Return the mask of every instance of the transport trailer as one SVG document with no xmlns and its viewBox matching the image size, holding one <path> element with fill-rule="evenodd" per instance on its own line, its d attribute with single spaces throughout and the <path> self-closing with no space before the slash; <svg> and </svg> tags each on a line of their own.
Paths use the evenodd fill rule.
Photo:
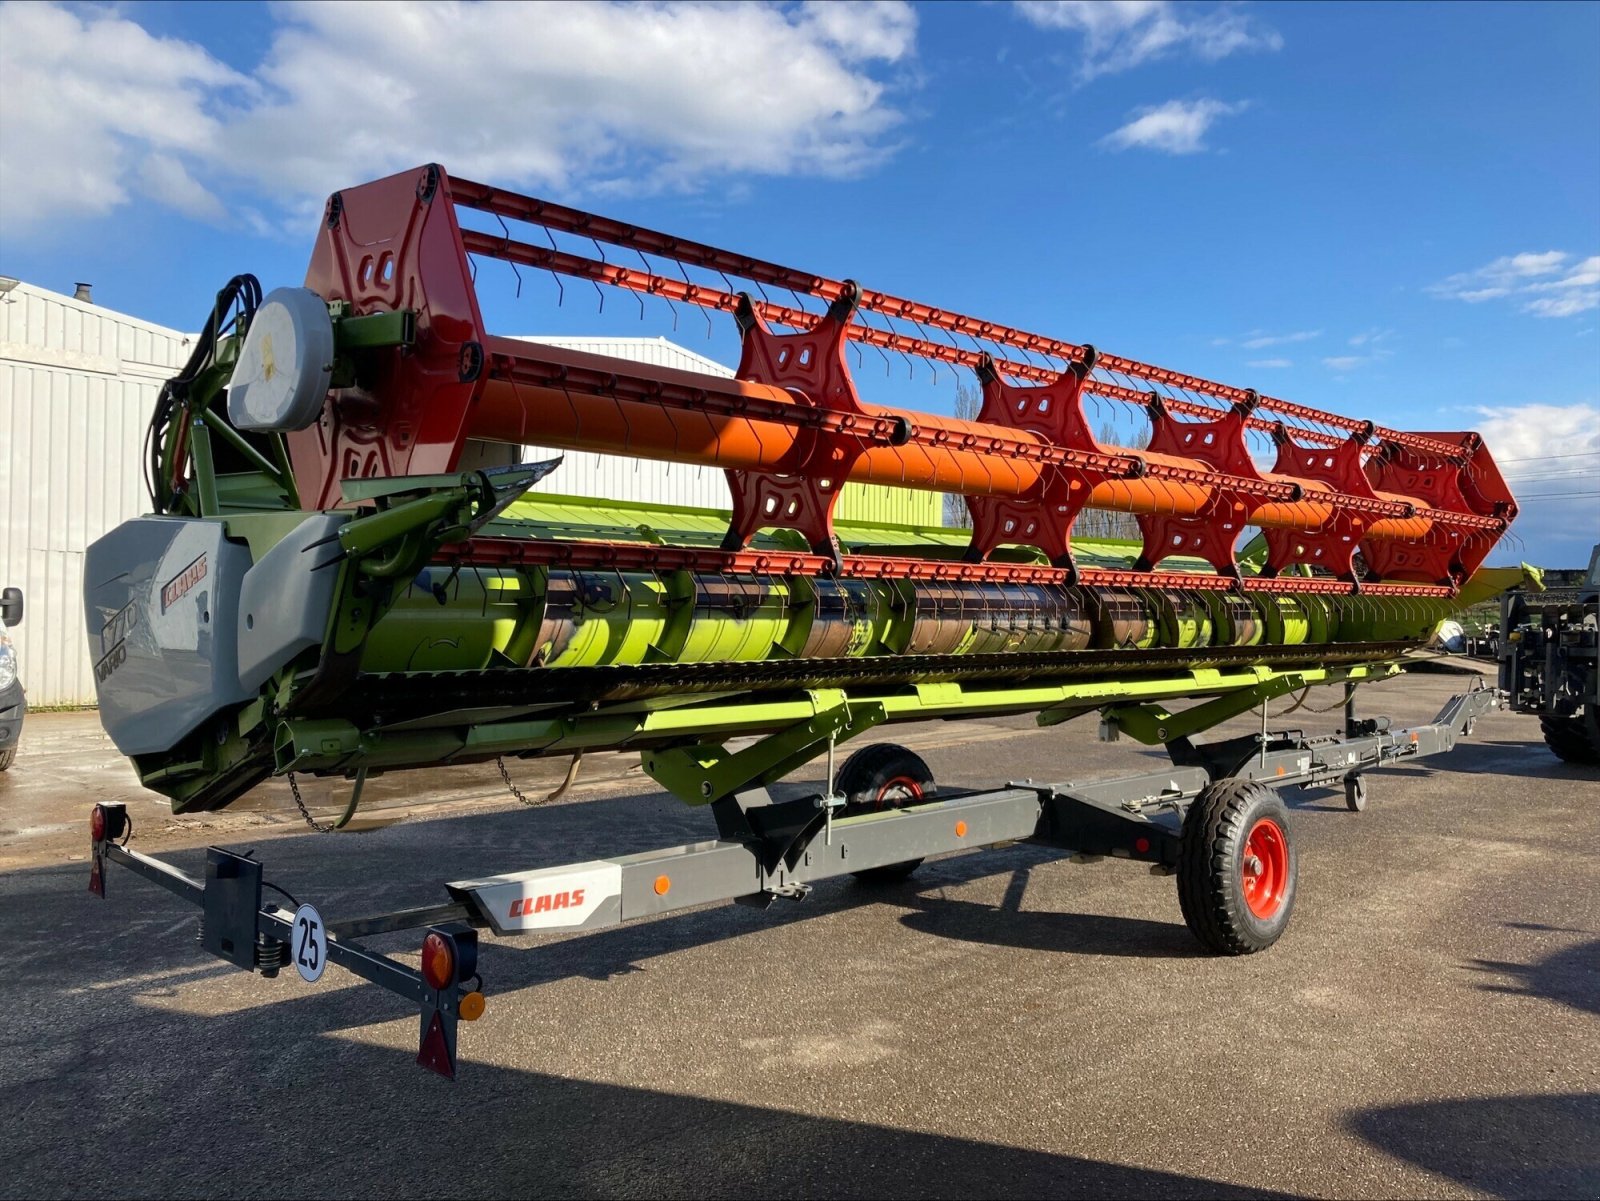
<svg viewBox="0 0 1600 1201">
<path fill-rule="evenodd" d="M 1222 696 L 1177 716 L 1152 703 L 1104 708 L 1100 736 L 1163 744 L 1173 764 L 1167 769 L 1101 780 L 1039 784 L 1027 779 L 980 791 L 940 790 L 923 759 L 895 743 L 868 744 L 833 771 L 833 731 L 823 719 L 808 730 L 828 740 L 829 780 L 826 792 L 778 801 L 765 785 L 793 745 L 751 747 L 761 762 L 738 765 L 745 784 L 710 802 L 717 838 L 616 857 L 451 882 L 439 903 L 342 921 L 329 919 L 265 876 L 262 861 L 218 847 L 209 847 L 203 880 L 129 847 L 133 826 L 122 803 L 101 803 L 93 808 L 90 892 L 106 897 L 108 865 L 119 863 L 201 909 L 201 949 L 237 967 L 274 977 L 291 965 L 305 982 L 317 983 L 331 962 L 414 1003 L 420 1012 L 418 1064 L 453 1080 L 457 1072 L 458 1022 L 478 1019 L 486 1008 L 478 963 L 478 931 L 502 937 L 557 930 L 593 930 L 726 900 L 763 909 L 780 900 L 804 900 L 817 882 L 851 875 L 867 885 L 903 881 L 929 856 L 980 851 L 1027 840 L 1085 859 L 1112 857 L 1147 863 L 1154 874 L 1174 876 L 1185 923 L 1208 951 L 1237 956 L 1265 950 L 1281 937 L 1294 909 L 1299 857 L 1281 788 L 1343 786 L 1350 810 L 1366 809 L 1368 771 L 1450 750 L 1505 699 L 1497 689 L 1480 687 L 1453 697 L 1430 724 L 1393 730 L 1384 718 L 1357 720 L 1353 700 L 1357 683 L 1399 672 L 1392 664 L 1336 673 L 1345 690 L 1344 733 L 1322 737 L 1267 729 L 1265 698 L 1298 687 L 1298 677 L 1273 679 L 1255 690 Z M 655 771 L 679 792 L 719 793 L 719 765 L 686 761 Z M 363 938 L 409 930 L 424 930 L 416 969 L 362 945 Z M 1249 735 L 1209 740 L 1201 733 L 1260 698 L 1263 728 Z M 264 889 L 289 900 L 292 910 L 267 897 Z"/>
</svg>

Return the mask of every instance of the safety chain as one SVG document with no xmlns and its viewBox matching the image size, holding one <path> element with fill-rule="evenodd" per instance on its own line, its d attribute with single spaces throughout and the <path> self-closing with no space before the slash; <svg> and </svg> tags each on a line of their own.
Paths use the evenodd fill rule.
<svg viewBox="0 0 1600 1201">
<path fill-rule="evenodd" d="M 320 833 L 333 833 L 336 827 L 335 823 L 322 824 L 314 820 L 302 798 L 295 775 L 287 772 L 287 781 L 294 801 L 300 813 L 311 830 Z"/>
<path fill-rule="evenodd" d="M 581 751 L 573 755 L 563 782 L 555 789 L 541 798 L 534 800 L 527 797 L 511 779 L 503 757 L 497 757 L 496 763 L 502 778 L 512 796 L 523 806 L 531 808 L 540 807 L 552 803 L 565 794 L 575 781 L 583 757 Z"/>
<path fill-rule="evenodd" d="M 529 799 L 512 780 L 502 756 L 496 759 L 497 766 L 504 782 L 513 797 L 521 804 L 528 807 L 535 807 L 544 802 L 536 802 Z"/>
</svg>

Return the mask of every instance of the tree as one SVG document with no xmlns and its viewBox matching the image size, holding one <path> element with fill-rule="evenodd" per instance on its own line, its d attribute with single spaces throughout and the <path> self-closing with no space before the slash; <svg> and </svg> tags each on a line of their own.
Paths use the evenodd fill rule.
<svg viewBox="0 0 1600 1201">
<path fill-rule="evenodd" d="M 977 388 L 961 379 L 957 384 L 954 412 L 955 417 L 961 420 L 976 421 L 981 406 L 981 394 Z M 963 495 L 946 493 L 944 497 L 944 525 L 956 528 L 971 528 L 972 520 Z"/>
<path fill-rule="evenodd" d="M 1129 512 L 1101 509 L 1085 509 L 1078 516 L 1073 527 L 1074 537 L 1088 540 L 1110 538 L 1140 541 L 1141 535 L 1134 516 Z M 1129 441 L 1111 422 L 1104 422 L 1096 433 L 1097 440 L 1104 446 L 1124 445 L 1127 449 L 1141 449 L 1149 443 L 1148 433 L 1142 433 Z"/>
</svg>

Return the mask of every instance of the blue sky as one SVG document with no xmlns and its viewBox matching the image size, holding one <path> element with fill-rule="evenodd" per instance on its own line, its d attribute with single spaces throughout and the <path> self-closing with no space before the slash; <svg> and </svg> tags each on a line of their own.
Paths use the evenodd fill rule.
<svg viewBox="0 0 1600 1201">
<path fill-rule="evenodd" d="M 1047 4 L 397 7 L 150 4 L 0 6 L 0 76 L 8 80 L 0 138 L 0 271 L 62 292 L 87 279 L 101 304 L 188 329 L 228 274 L 253 270 L 269 287 L 300 282 L 326 192 L 423 161 L 723 245 L 1404 429 L 1482 429 L 1524 501 L 1524 518 L 1495 560 L 1579 563 L 1600 522 L 1600 5 Z M 554 291 L 479 283 L 491 328 L 501 332 L 671 333 L 664 313 L 618 322 L 620 306 L 553 308 Z M 725 359 L 730 341 L 691 322 L 679 340 Z M 904 404 L 904 390 L 865 377 L 863 392 Z M 949 408 L 950 386 L 910 398 L 930 408 Z"/>
</svg>

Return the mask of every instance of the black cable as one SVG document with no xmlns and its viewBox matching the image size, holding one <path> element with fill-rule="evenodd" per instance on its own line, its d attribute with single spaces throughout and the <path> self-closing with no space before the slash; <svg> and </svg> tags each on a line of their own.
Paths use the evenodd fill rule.
<svg viewBox="0 0 1600 1201">
<path fill-rule="evenodd" d="M 278 893 L 284 897 L 298 910 L 301 906 L 300 902 L 290 893 L 285 889 L 269 881 L 263 880 L 262 887 L 270 889 Z"/>
<path fill-rule="evenodd" d="M 179 374 L 166 381 L 158 394 L 146 435 L 145 484 L 153 506 L 160 512 L 162 505 L 157 491 L 163 438 L 177 407 L 187 399 L 188 390 L 213 359 L 218 338 L 236 325 L 241 318 L 247 323 L 260 305 L 262 294 L 260 283 L 252 274 L 233 276 L 218 294 L 212 310 L 184 367 Z"/>
</svg>

